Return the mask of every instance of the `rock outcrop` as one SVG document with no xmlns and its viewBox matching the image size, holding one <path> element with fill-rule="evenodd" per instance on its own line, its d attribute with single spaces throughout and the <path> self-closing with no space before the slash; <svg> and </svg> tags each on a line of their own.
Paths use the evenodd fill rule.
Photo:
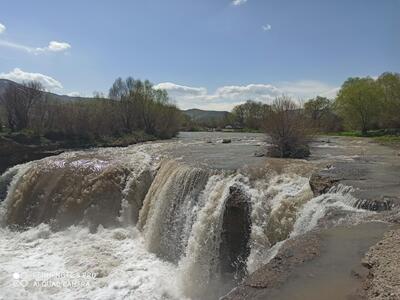
<svg viewBox="0 0 400 300">
<path fill-rule="evenodd" d="M 310 179 L 310 187 L 314 194 L 314 196 L 319 196 L 319 195 L 327 193 L 332 187 L 338 184 L 339 180 L 330 176 L 324 175 L 320 173 L 313 173 Z"/>
<path fill-rule="evenodd" d="M 285 243 L 274 258 L 270 262 L 263 266 L 253 273 L 227 295 L 221 298 L 224 300 L 261 299 L 269 299 L 273 295 L 268 294 L 286 282 L 286 281 L 296 267 L 304 263 L 313 259 L 319 255 L 320 251 L 320 239 L 319 235 L 314 233 L 315 234 L 307 234 L 295 239 L 289 240 Z"/>
<path fill-rule="evenodd" d="M 234 273 L 239 275 L 239 276 L 244 274 L 246 266 L 246 260 L 250 252 L 249 241 L 251 230 L 251 221 L 250 217 L 251 211 L 251 206 L 249 197 L 239 188 L 233 185 L 230 189 L 230 194 L 226 204 L 226 206 L 223 218 L 223 230 L 221 236 L 220 256 L 221 266 L 221 271 L 224 273 Z"/>
</svg>

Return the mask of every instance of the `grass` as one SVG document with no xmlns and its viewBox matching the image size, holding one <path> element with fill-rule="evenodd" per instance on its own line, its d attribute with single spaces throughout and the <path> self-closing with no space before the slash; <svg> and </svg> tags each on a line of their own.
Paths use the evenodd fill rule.
<svg viewBox="0 0 400 300">
<path fill-rule="evenodd" d="M 326 135 L 333 136 L 356 137 L 367 137 L 372 138 L 373 141 L 378 143 L 382 145 L 393 147 L 397 149 L 400 148 L 400 133 L 399 129 L 382 129 L 380 130 L 376 130 L 368 131 L 367 135 L 362 135 L 361 131 L 346 131 L 329 133 Z"/>
<path fill-rule="evenodd" d="M 362 137 L 362 136 L 361 132 L 357 131 L 343 131 L 341 132 L 334 132 L 326 133 L 326 135 L 333 136 L 338 136 L 355 137 Z"/>
<path fill-rule="evenodd" d="M 361 131 L 345 131 L 328 133 L 327 135 L 334 136 L 338 136 L 359 137 L 378 137 L 391 136 L 396 137 L 400 136 L 400 129 L 380 129 L 378 130 L 371 130 L 367 132 L 367 133 L 363 135 Z"/>
<path fill-rule="evenodd" d="M 386 135 L 387 136 L 383 136 L 375 137 L 373 139 L 374 141 L 380 144 L 397 148 L 400 148 L 400 136 Z"/>
</svg>

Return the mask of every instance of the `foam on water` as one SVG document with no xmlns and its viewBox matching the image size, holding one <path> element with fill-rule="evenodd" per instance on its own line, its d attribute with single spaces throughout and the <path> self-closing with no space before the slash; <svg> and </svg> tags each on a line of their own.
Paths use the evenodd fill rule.
<svg viewBox="0 0 400 300">
<path fill-rule="evenodd" d="M 23 232 L 15 232 L 5 228 L 0 229 L 0 287 L 2 299 L 186 299 L 178 287 L 177 276 L 177 266 L 161 260 L 146 250 L 142 235 L 134 228 L 99 229 L 97 233 L 93 234 L 86 228 L 73 226 L 63 231 L 53 233 L 48 226 L 43 224 Z M 86 277 L 78 279 L 78 286 L 68 286 L 69 278 L 56 278 L 70 273 L 81 274 L 95 274 L 96 278 Z M 49 276 L 49 282 L 62 284 L 63 286 L 43 286 L 42 275 Z"/>
</svg>

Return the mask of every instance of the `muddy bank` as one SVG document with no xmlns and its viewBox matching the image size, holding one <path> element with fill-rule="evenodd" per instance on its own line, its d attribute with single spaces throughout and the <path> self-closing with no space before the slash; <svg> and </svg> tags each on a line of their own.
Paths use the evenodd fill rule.
<svg viewBox="0 0 400 300">
<path fill-rule="evenodd" d="M 355 289 L 359 284 L 359 277 L 368 271 L 361 264 L 361 260 L 365 252 L 382 237 L 389 225 L 375 222 L 349 227 L 337 227 L 300 236 L 285 243 L 270 262 L 249 276 L 244 282 L 222 299 L 229 300 L 249 299 L 316 300 L 320 299 L 323 294 L 325 299 L 332 300 L 344 300 L 355 296 Z"/>
<path fill-rule="evenodd" d="M 395 300 L 400 299 L 400 229 L 397 228 L 386 233 L 383 239 L 370 249 L 363 260 L 363 266 L 369 271 L 361 278 L 362 284 L 358 291 L 357 296 L 362 299 L 386 299 Z"/>
<path fill-rule="evenodd" d="M 0 175 L 9 168 L 15 165 L 34 160 L 40 159 L 48 156 L 57 155 L 61 153 L 66 150 L 61 149 L 61 145 L 57 143 L 51 144 L 42 145 L 28 144 L 19 143 L 11 139 L 3 137 L 0 137 Z"/>
<path fill-rule="evenodd" d="M 287 241 L 279 250 L 275 257 L 268 263 L 253 273 L 238 286 L 227 295 L 221 298 L 223 300 L 256 299 L 267 299 L 266 297 L 276 289 L 285 283 L 295 268 L 307 261 L 311 260 L 320 254 L 320 234 L 316 233 L 310 233 L 300 237 Z"/>
</svg>

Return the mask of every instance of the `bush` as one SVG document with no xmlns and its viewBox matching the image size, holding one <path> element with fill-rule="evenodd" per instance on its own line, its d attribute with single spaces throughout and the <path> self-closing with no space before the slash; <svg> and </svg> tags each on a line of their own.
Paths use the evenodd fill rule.
<svg viewBox="0 0 400 300">
<path fill-rule="evenodd" d="M 265 122 L 265 131 L 271 138 L 271 145 L 268 150 L 267 155 L 272 157 L 291 158 L 301 158 L 308 157 L 310 153 L 308 145 L 309 139 L 309 127 L 306 121 L 303 110 L 290 98 L 285 96 L 276 98 L 271 106 Z"/>
</svg>

